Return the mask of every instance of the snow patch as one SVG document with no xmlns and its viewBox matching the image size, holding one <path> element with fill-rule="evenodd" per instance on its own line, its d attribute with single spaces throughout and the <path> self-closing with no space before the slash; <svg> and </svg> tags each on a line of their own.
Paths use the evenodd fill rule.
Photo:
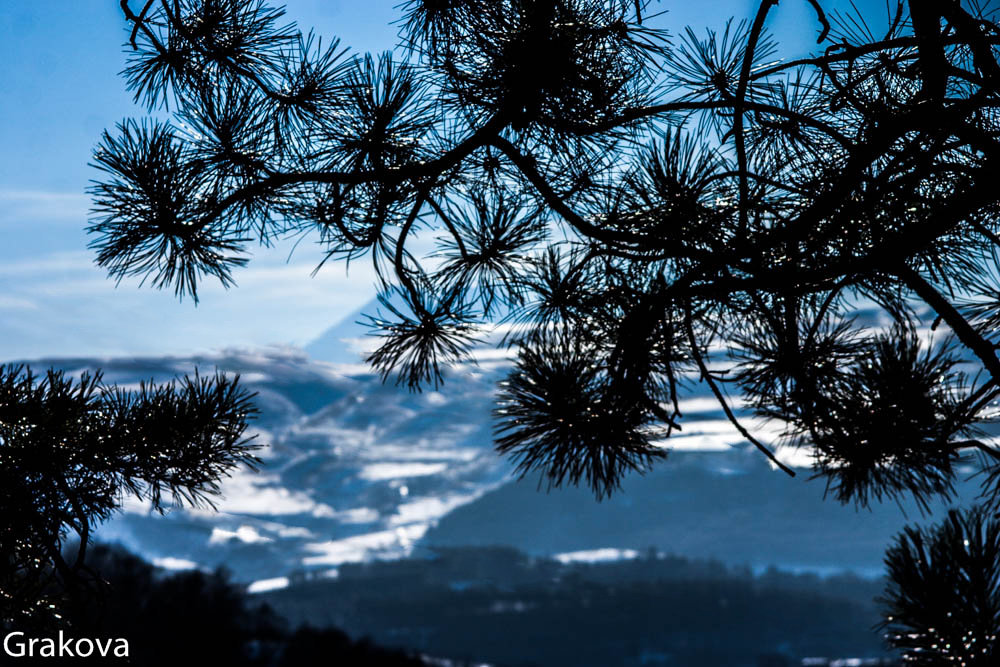
<svg viewBox="0 0 1000 667">
<path fill-rule="evenodd" d="M 152 558 L 153 565 L 160 568 L 173 571 L 178 571 L 189 570 L 198 568 L 198 564 L 193 561 L 185 559 L 173 557 Z"/>
<path fill-rule="evenodd" d="M 231 531 L 216 527 L 213 528 L 209 540 L 209 544 L 223 544 L 235 539 L 247 544 L 265 543 L 273 541 L 272 539 L 261 535 L 254 527 L 247 525 L 242 525 L 235 531 Z"/>
<path fill-rule="evenodd" d="M 455 495 L 448 497 L 426 497 L 410 502 L 398 505 L 396 514 L 391 517 L 390 525 L 403 525 L 421 522 L 431 523 L 435 522 L 456 508 L 476 500 L 481 494 Z"/>
<path fill-rule="evenodd" d="M 307 557 L 302 560 L 303 565 L 327 565 L 334 566 L 349 562 L 361 562 L 373 556 L 392 558 L 400 558 L 409 554 L 414 542 L 422 538 L 429 527 L 426 523 L 399 527 L 394 530 L 381 531 L 342 539 L 307 545 L 307 549 L 320 555 Z"/>
<path fill-rule="evenodd" d="M 593 563 L 606 562 L 630 559 L 635 559 L 639 555 L 638 551 L 632 549 L 600 548 L 601 549 L 585 550 L 556 554 L 553 558 L 563 564 L 578 563 Z"/>
<path fill-rule="evenodd" d="M 368 481 L 378 481 L 434 475 L 441 473 L 447 469 L 447 463 L 417 463 L 385 462 L 366 465 L 358 474 L 359 478 Z"/>
<path fill-rule="evenodd" d="M 254 594 L 283 589 L 289 586 L 289 577 L 277 577 L 273 578 L 260 580 L 255 581 L 247 586 L 246 593 Z"/>
<path fill-rule="evenodd" d="M 449 401 L 443 394 L 437 391 L 430 391 L 425 395 L 425 399 L 428 405 L 436 406 L 440 406 L 445 404 Z"/>
</svg>

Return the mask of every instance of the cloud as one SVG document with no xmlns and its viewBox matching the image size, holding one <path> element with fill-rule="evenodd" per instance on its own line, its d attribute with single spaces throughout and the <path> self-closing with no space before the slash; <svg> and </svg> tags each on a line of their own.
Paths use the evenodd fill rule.
<svg viewBox="0 0 1000 667">
<path fill-rule="evenodd" d="M 93 256 L 90 252 L 80 250 L 49 253 L 44 255 L 0 263 L 0 278 L 23 279 L 41 277 L 43 282 L 46 275 L 55 278 L 57 274 L 68 273 L 81 274 L 86 273 L 93 274 L 102 271 L 94 265 Z M 31 286 L 39 284 L 36 280 L 32 280 Z"/>
<path fill-rule="evenodd" d="M 310 242 L 280 241 L 273 247 L 249 247 L 250 264 L 233 272 L 236 287 L 227 290 L 214 279 L 206 279 L 199 287 L 200 302 L 196 308 L 189 297 L 178 301 L 171 287 L 159 291 L 136 275 L 117 282 L 94 263 L 94 252 L 86 249 L 85 227 L 89 202 L 86 194 L 0 187 L 0 220 L 10 241 L 0 255 L 0 343 L 8 359 L 75 356 L 107 356 L 198 353 L 228 348 L 283 344 L 305 345 L 375 297 L 376 275 L 370 255 L 349 263 L 330 261 L 313 275 L 324 256 L 324 248 Z M 411 236 L 413 252 L 423 256 L 434 248 L 434 233 Z M 364 339 L 364 348 L 376 344 L 374 340 Z"/>
<path fill-rule="evenodd" d="M 0 224 L 13 224 L 42 221 L 83 223 L 87 220 L 90 203 L 90 197 L 81 193 L 54 192 L 34 190 L 0 189 Z"/>
<path fill-rule="evenodd" d="M 0 295 L 0 310 L 38 310 L 38 304 L 28 299 L 4 295 Z"/>
<path fill-rule="evenodd" d="M 318 262 L 320 253 L 306 253 L 302 247 L 288 263 L 288 248 L 260 249 L 247 267 L 235 272 L 237 287 L 227 290 L 211 279 L 200 288 L 201 301 L 196 308 L 190 299 L 179 301 L 171 290 L 155 290 L 137 278 L 127 278 L 118 285 L 93 263 L 93 253 L 84 250 L 46 253 L 35 256 L 15 256 L 0 262 L 0 344 L 9 358 L 34 358 L 46 356 L 114 356 L 138 354 L 183 354 L 228 348 L 307 343 L 373 298 L 375 277 L 368 262 L 353 263 L 348 274 L 342 264 L 329 264 L 314 277 L 310 275 Z M 29 317 L 13 316 L 31 312 Z"/>
</svg>

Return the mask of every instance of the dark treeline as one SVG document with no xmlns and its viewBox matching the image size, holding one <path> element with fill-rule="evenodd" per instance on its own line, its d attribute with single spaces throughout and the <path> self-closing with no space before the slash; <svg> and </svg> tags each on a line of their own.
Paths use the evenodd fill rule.
<svg viewBox="0 0 1000 667">
<path fill-rule="evenodd" d="M 878 613 L 874 598 L 881 592 L 883 583 L 846 574 L 825 578 L 812 574 L 793 574 L 772 569 L 760 574 L 712 561 L 690 560 L 651 552 L 637 559 L 595 564 L 564 564 L 548 559 L 531 558 L 510 548 L 441 549 L 430 558 L 342 565 L 337 578 L 295 582 L 288 588 L 262 596 L 286 618 L 339 627 L 353 636 L 369 636 L 380 645 L 404 647 L 426 654 L 505 665 L 584 666 L 677 665 L 707 667 L 798 666 L 807 657 L 887 657 L 877 625 Z"/>
<path fill-rule="evenodd" d="M 424 661 L 403 651 L 381 649 L 366 639 L 354 640 L 338 629 L 316 627 L 305 623 L 292 625 L 266 605 L 246 594 L 243 587 L 231 582 L 225 570 L 210 573 L 194 570 L 168 574 L 118 547 L 95 545 L 89 550 L 88 567 L 96 575 L 89 592 L 70 604 L 57 625 L 38 628 L 13 627 L 4 631 L 21 630 L 28 637 L 57 637 L 59 631 L 72 638 L 125 638 L 129 644 L 129 659 L 91 656 L 83 660 L 86 664 L 135 665 L 146 667 L 175 667 L 183 665 L 212 665 L 222 667 L 306 667 L 319 664 L 371 667 L 420 667 Z M 80 657 L 42 658 L 9 658 L 15 663 L 78 664 Z M 0 656 L 0 665 L 8 659 Z"/>
<path fill-rule="evenodd" d="M 88 566 L 102 583 L 67 607 L 58 627 L 26 629 L 28 637 L 57 636 L 128 639 L 130 659 L 108 658 L 106 663 L 163 667 L 190 664 L 273 667 L 328 665 L 415 667 L 420 665 L 571 666 L 798 667 L 807 658 L 888 658 L 881 636 L 873 628 L 879 618 L 874 598 L 882 591 L 883 582 L 845 574 L 828 577 L 771 570 L 761 573 L 708 560 L 692 560 L 650 551 L 638 558 L 602 563 L 569 563 L 531 557 L 506 547 L 443 548 L 428 557 L 342 565 L 335 579 L 295 573 L 290 588 L 252 596 L 223 571 L 166 572 L 119 548 L 96 544 L 89 551 Z M 73 664 L 66 659 L 47 659 L 46 664 Z"/>
<path fill-rule="evenodd" d="M 728 566 L 716 561 L 687 559 L 649 551 L 639 558 L 600 563 L 567 563 L 529 556 L 508 547 L 443 548 L 422 558 L 342 565 L 334 579 L 293 572 L 289 588 L 251 596 L 224 571 L 165 572 L 118 547 L 95 545 L 89 550 L 88 567 L 96 576 L 89 592 L 68 605 L 58 627 L 24 628 L 28 637 L 57 636 L 128 639 L 131 664 L 154 667 L 190 664 L 273 667 L 333 665 L 411 667 L 422 665 L 571 666 L 696 665 L 700 667 L 786 667 L 802 665 L 805 658 L 887 657 L 882 639 L 873 626 L 879 621 L 875 599 L 884 583 L 845 573 L 830 577 Z M 126 660 L 108 658 L 108 664 L 126 664 Z M 66 660 L 48 659 L 46 664 L 63 664 Z"/>
</svg>

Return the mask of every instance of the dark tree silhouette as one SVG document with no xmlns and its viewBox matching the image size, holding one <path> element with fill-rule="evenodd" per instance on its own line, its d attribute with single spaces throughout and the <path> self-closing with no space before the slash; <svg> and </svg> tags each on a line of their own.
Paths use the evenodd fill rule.
<svg viewBox="0 0 1000 667">
<path fill-rule="evenodd" d="M 105 583 L 105 594 L 84 599 L 65 619 L 73 625 L 75 636 L 124 638 L 128 640 L 130 663 L 147 667 L 171 667 L 191 661 L 192 647 L 198 647 L 197 663 L 211 665 L 269 667 L 297 667 L 316 664 L 340 664 L 362 667 L 419 667 L 428 663 L 418 657 L 379 647 L 366 640 L 353 641 L 344 633 L 333 628 L 317 630 L 307 626 L 293 627 L 265 604 L 260 604 L 240 586 L 229 581 L 228 574 L 220 569 L 211 574 L 195 570 L 176 573 L 165 573 L 117 547 L 95 544 L 88 555 L 88 564 Z M 54 663 L 70 665 L 77 663 L 76 657 Z M 127 662 L 117 658 L 104 664 Z"/>
<path fill-rule="evenodd" d="M 740 392 L 755 415 L 782 423 L 787 444 L 812 446 L 816 470 L 839 501 L 860 504 L 909 494 L 924 506 L 935 496 L 951 497 L 958 461 L 972 457 L 983 471 L 983 502 L 1000 506 L 1000 453 L 980 432 L 1000 391 L 1000 365 L 993 331 L 1000 320 L 996 173 L 1000 173 L 1000 30 L 993 5 L 976 2 L 889 2 L 886 16 L 828 12 L 822 0 L 811 0 L 820 50 L 812 56 L 790 60 L 764 28 L 778 1 L 764 0 L 750 21 L 725 23 L 724 30 L 667 35 L 644 0 L 410 0 L 403 4 L 399 50 L 377 56 L 349 57 L 337 43 L 302 34 L 260 0 L 150 0 L 138 8 L 121 1 L 131 32 L 127 84 L 148 110 L 171 109 L 175 121 L 129 120 L 105 135 L 94 158 L 106 177 L 94 186 L 93 248 L 113 277 L 137 275 L 191 297 L 206 276 L 230 285 L 250 243 L 310 233 L 322 244 L 324 260 L 370 258 L 380 275 L 384 310 L 370 318 L 383 340 L 369 361 L 414 390 L 443 381 L 442 366 L 464 357 L 480 326 L 508 308 L 506 342 L 520 351 L 496 411 L 499 445 L 525 472 L 540 468 L 554 484 L 585 481 L 600 496 L 613 491 L 627 470 L 645 470 L 665 453 L 657 442 L 683 426 L 679 404 L 693 377 L 706 383 L 740 433 L 778 466 L 793 474 L 739 419 L 728 395 Z M 852 317 L 865 302 L 881 309 L 892 326 L 872 329 Z M 440 246 L 431 258 L 416 256 L 412 239 L 422 229 L 435 234 Z M 940 330 L 929 342 L 917 333 Z"/>
<path fill-rule="evenodd" d="M 0 539 L 0 627 L 44 627 L 73 612 L 102 586 L 86 559 L 92 527 L 111 516 L 128 494 L 146 500 L 160 512 L 171 502 L 210 503 L 219 479 L 239 464 L 255 464 L 251 439 L 243 436 L 249 419 L 256 411 L 235 379 L 223 376 L 187 378 L 163 385 L 143 384 L 135 392 L 104 385 L 100 374 L 84 374 L 76 380 L 60 371 L 50 370 L 40 379 L 24 366 L 0 366 Z M 67 540 L 77 542 L 66 554 Z"/>
<path fill-rule="evenodd" d="M 1000 652 L 1000 521 L 981 509 L 961 513 L 953 510 L 943 522 L 927 530 L 911 527 L 904 530 L 889 549 L 886 558 L 890 582 L 881 601 L 885 609 L 885 626 L 890 644 L 903 650 L 905 663 L 916 665 L 964 665 L 968 667 L 984 667 L 997 664 Z"/>
</svg>

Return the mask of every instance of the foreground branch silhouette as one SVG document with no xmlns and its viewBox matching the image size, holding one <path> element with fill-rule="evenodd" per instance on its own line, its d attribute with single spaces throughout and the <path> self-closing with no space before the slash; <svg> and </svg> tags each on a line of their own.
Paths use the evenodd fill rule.
<svg viewBox="0 0 1000 667">
<path fill-rule="evenodd" d="M 256 410 L 235 378 L 197 376 L 161 385 L 142 383 L 138 390 L 128 391 L 104 384 L 100 372 L 70 379 L 62 371 L 50 370 L 40 379 L 24 366 L 0 366 L 0 508 L 5 516 L 0 527 L 0 627 L 41 628 L 54 625 L 101 589 L 100 579 L 89 566 L 86 556 L 92 530 L 116 511 L 127 495 L 149 502 L 151 508 L 161 512 L 173 502 L 209 506 L 221 478 L 240 465 L 256 465 L 255 444 L 244 433 Z"/>
<path fill-rule="evenodd" d="M 983 433 L 1000 392 L 995 330 L 1000 318 L 996 173 L 1000 173 L 1000 27 L 988 3 L 890 2 L 886 17 L 828 12 L 821 0 L 810 0 L 820 48 L 809 58 L 787 59 L 765 28 L 778 2 L 765 0 L 749 22 L 727 22 L 722 30 L 666 35 L 648 2 L 572 0 L 411 0 L 403 5 L 399 50 L 375 56 L 350 56 L 338 45 L 284 24 L 283 12 L 256 0 L 152 0 L 139 9 L 122 0 L 131 40 L 127 85 L 149 110 L 171 109 L 174 121 L 129 120 L 105 135 L 93 158 L 105 177 L 94 186 L 93 246 L 99 263 L 115 278 L 135 275 L 194 298 L 205 277 L 230 286 L 252 243 L 311 233 L 323 245 L 323 261 L 370 259 L 379 273 L 384 309 L 370 318 L 382 340 L 369 362 L 413 391 L 443 381 L 442 367 L 466 357 L 479 326 L 502 315 L 519 356 L 496 409 L 498 445 L 525 472 L 541 469 L 552 484 L 587 482 L 600 497 L 613 491 L 628 470 L 646 470 L 666 453 L 659 442 L 684 425 L 679 403 L 694 380 L 706 383 L 740 433 L 786 472 L 768 444 L 742 422 L 728 395 L 742 393 L 754 415 L 783 424 L 786 444 L 812 447 L 815 470 L 840 502 L 859 504 L 911 495 L 921 505 L 952 495 L 958 462 L 971 458 L 982 471 L 984 505 L 1000 507 L 1000 452 Z M 880 308 L 890 325 L 874 329 L 852 319 L 863 303 Z M 411 239 L 429 229 L 440 246 L 432 257 L 416 257 Z"/>
</svg>

